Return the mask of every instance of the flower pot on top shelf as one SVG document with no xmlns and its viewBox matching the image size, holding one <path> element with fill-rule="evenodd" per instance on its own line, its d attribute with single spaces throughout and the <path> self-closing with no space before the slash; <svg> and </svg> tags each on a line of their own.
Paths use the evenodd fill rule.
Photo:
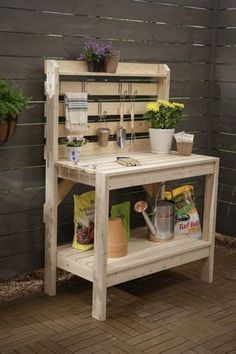
<svg viewBox="0 0 236 354">
<path fill-rule="evenodd" d="M 110 55 L 107 62 L 107 70 L 105 70 L 109 73 L 116 73 L 119 61 L 120 61 L 120 51 L 115 51 L 111 50 L 110 53 Z"/>
<path fill-rule="evenodd" d="M 88 67 L 88 71 L 93 72 L 106 72 L 106 67 L 108 59 L 109 59 L 112 45 L 108 42 L 100 43 L 95 40 L 87 40 L 85 43 L 84 48 L 84 52 L 80 55 L 79 60 L 83 60 L 87 61 Z"/>
<path fill-rule="evenodd" d="M 155 102 L 150 102 L 147 106 L 147 110 L 144 116 L 150 123 L 150 127 L 149 131 L 151 148 L 151 153 L 164 154 L 170 154 L 171 150 L 172 143 L 175 130 L 174 128 L 175 124 L 181 120 L 182 116 L 182 111 L 185 105 L 178 103 L 170 103 L 169 101 L 159 100 Z"/>
<path fill-rule="evenodd" d="M 89 72 L 106 72 L 106 62 L 103 60 L 99 60 L 101 61 L 87 61 L 88 69 Z"/>
</svg>

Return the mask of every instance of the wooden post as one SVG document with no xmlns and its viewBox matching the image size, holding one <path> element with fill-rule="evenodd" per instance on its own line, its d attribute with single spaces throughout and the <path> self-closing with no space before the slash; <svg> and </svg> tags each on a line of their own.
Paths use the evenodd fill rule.
<svg viewBox="0 0 236 354">
<path fill-rule="evenodd" d="M 46 66 L 45 69 L 47 76 L 46 86 L 45 89 L 47 98 L 46 105 L 47 126 L 46 157 L 46 191 L 44 211 L 45 233 L 45 281 L 44 285 L 45 293 L 51 296 L 56 295 L 56 264 L 57 242 L 57 171 L 56 164 L 58 157 L 58 119 L 59 97 L 59 83 L 58 64 L 53 60 L 49 60 L 45 62 Z"/>
<path fill-rule="evenodd" d="M 106 306 L 107 284 L 107 238 L 108 224 L 109 202 L 109 194 L 108 177 L 101 172 L 97 172 L 96 181 L 96 190 L 95 213 L 95 229 L 94 252 L 93 287 L 93 303 L 92 316 L 96 319 L 102 321 L 106 319 Z"/>
<path fill-rule="evenodd" d="M 205 281 L 210 283 L 213 282 L 214 256 L 215 234 L 216 213 L 217 201 L 218 182 L 219 164 L 219 159 L 215 164 L 215 169 L 214 173 L 210 175 L 206 175 L 205 180 L 204 206 L 203 225 L 203 240 L 211 242 L 210 251 L 209 257 L 203 260 L 201 272 L 201 280 Z"/>
<path fill-rule="evenodd" d="M 164 65 L 165 73 L 166 73 L 166 77 L 162 78 L 159 86 L 158 93 L 158 99 L 165 100 L 169 101 L 170 84 L 170 70 L 167 65 Z"/>
</svg>

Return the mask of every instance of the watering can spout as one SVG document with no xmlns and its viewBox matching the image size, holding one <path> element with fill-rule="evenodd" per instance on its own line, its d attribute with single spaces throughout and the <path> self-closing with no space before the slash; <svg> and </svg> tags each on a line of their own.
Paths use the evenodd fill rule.
<svg viewBox="0 0 236 354">
<path fill-rule="evenodd" d="M 147 202 L 143 201 L 140 201 L 135 204 L 134 209 L 137 212 L 142 213 L 142 214 L 147 225 L 152 235 L 154 235 L 156 234 L 156 230 L 151 220 L 146 212 L 146 210 L 148 206 Z"/>
</svg>

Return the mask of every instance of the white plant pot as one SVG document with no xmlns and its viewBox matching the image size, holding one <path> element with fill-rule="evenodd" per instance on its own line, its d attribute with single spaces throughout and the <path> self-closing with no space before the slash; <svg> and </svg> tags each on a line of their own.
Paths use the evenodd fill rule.
<svg viewBox="0 0 236 354">
<path fill-rule="evenodd" d="M 70 161 L 75 163 L 76 164 L 78 163 L 80 158 L 81 152 L 81 147 L 73 147 L 67 146 L 67 156 L 69 160 Z"/>
<path fill-rule="evenodd" d="M 175 129 L 156 129 L 150 128 L 149 131 L 151 150 L 152 153 L 161 154 L 167 154 L 171 152 L 171 148 L 173 139 L 173 134 L 174 136 Z"/>
</svg>

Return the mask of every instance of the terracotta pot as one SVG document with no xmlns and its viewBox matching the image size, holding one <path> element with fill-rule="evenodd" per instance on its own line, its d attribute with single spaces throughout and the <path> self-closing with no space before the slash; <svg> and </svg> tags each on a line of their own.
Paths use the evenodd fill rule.
<svg viewBox="0 0 236 354">
<path fill-rule="evenodd" d="M 16 119 L 11 119 L 10 117 L 10 119 L 2 121 L 0 121 L 0 142 L 3 143 L 8 141 L 8 139 L 14 135 L 16 128 Z"/>
<path fill-rule="evenodd" d="M 110 54 L 110 56 L 107 63 L 107 72 L 110 73 L 116 73 L 118 65 L 120 58 L 120 51 L 111 51 Z"/>
<path fill-rule="evenodd" d="M 124 226 L 121 218 L 110 218 L 108 222 L 108 247 L 107 245 L 108 258 L 117 258 L 126 256 L 128 252 L 128 242 L 126 238 Z"/>
</svg>

